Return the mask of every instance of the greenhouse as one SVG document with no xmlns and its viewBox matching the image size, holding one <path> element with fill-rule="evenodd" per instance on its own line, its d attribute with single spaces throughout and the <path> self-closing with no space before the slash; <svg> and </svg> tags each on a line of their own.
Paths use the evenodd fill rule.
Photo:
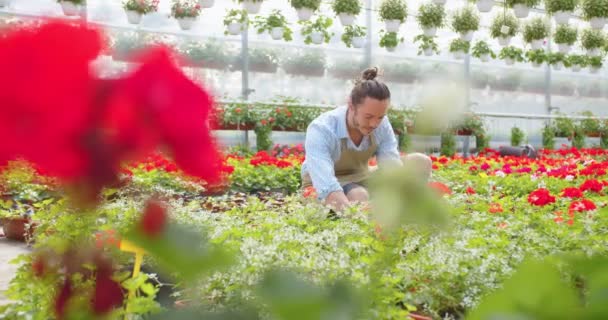
<svg viewBox="0 0 608 320">
<path fill-rule="evenodd" d="M 608 49 L 608 0 L 0 0 L 0 138 L 0 319 L 338 319 L 605 319 L 608 315 L 607 291 L 608 243 L 608 70 L 603 65 Z"/>
</svg>

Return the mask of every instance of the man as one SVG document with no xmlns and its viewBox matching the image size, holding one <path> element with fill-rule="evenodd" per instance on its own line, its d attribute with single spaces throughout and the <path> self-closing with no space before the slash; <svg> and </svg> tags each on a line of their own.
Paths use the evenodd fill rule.
<svg viewBox="0 0 608 320">
<path fill-rule="evenodd" d="M 369 176 L 368 160 L 376 155 L 380 167 L 387 164 L 402 165 L 398 148 L 398 144 L 391 125 L 386 115 L 390 102 L 390 92 L 387 85 L 376 79 L 378 71 L 375 67 L 364 71 L 360 80 L 355 83 L 350 95 L 348 105 L 332 110 L 321 115 L 310 124 L 307 130 L 305 143 L 306 157 L 302 167 L 303 187 L 314 186 L 320 200 L 337 210 L 341 210 L 353 202 L 365 202 L 370 198 L 365 185 L 365 181 Z"/>
</svg>

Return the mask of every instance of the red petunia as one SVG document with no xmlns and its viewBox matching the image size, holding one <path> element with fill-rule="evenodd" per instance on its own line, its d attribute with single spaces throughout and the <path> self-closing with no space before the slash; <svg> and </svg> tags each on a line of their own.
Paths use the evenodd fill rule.
<svg viewBox="0 0 608 320">
<path fill-rule="evenodd" d="M 573 187 L 566 187 L 562 192 L 562 197 L 573 198 L 579 198 L 583 197 L 583 193 L 579 188 Z"/>
<path fill-rule="evenodd" d="M 601 192 L 604 186 L 602 183 L 597 180 L 593 179 L 591 179 L 583 182 L 584 183 L 580 186 L 580 190 L 584 192 L 585 191 L 590 191 L 598 193 Z"/>
<path fill-rule="evenodd" d="M 476 194 L 476 192 L 473 188 L 469 186 L 469 188 L 468 186 L 465 192 L 467 192 L 465 193 L 471 195 Z"/>
<path fill-rule="evenodd" d="M 538 206 L 544 206 L 548 204 L 556 202 L 555 201 L 555 197 L 550 194 L 549 190 L 548 190 L 544 188 L 540 188 L 530 193 L 528 197 L 528 202 L 533 205 Z"/>
<path fill-rule="evenodd" d="M 578 212 L 582 212 L 589 211 L 597 209 L 596 205 L 590 200 L 586 199 L 582 199 L 581 201 L 575 201 L 570 204 L 569 209 L 569 213 Z"/>
</svg>

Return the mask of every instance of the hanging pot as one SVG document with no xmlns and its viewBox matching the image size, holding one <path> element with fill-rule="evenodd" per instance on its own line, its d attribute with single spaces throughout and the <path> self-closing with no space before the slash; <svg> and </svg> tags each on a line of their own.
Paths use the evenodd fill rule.
<svg viewBox="0 0 608 320">
<path fill-rule="evenodd" d="M 488 62 L 490 60 L 490 56 L 487 52 L 486 54 L 482 54 L 480 57 L 480 60 L 483 62 Z"/>
<path fill-rule="evenodd" d="M 467 31 L 466 33 L 462 33 L 460 34 L 460 38 L 465 41 L 471 41 L 473 39 L 474 31 Z"/>
<path fill-rule="evenodd" d="M 310 36 L 313 43 L 316 44 L 322 44 L 324 40 L 324 36 L 323 33 L 319 32 L 312 32 Z"/>
<path fill-rule="evenodd" d="M 199 0 L 199 3 L 202 8 L 209 8 L 213 7 L 214 3 L 215 0 Z"/>
<path fill-rule="evenodd" d="M 385 21 L 386 31 L 389 32 L 398 32 L 401 25 L 401 21 L 399 20 L 387 20 Z"/>
<path fill-rule="evenodd" d="M 427 56 L 432 56 L 433 54 L 433 49 L 431 48 L 427 48 L 422 51 L 424 51 L 424 55 Z"/>
<path fill-rule="evenodd" d="M 478 0 L 476 4 L 477 7 L 480 12 L 489 12 L 491 11 L 494 4 L 494 1 L 492 0 Z"/>
<path fill-rule="evenodd" d="M 354 24 L 356 17 L 355 15 L 344 13 L 340 13 L 339 16 L 339 20 L 340 20 L 342 25 L 345 26 L 349 26 Z"/>
<path fill-rule="evenodd" d="M 513 59 L 509 58 L 505 58 L 505 60 L 504 60 L 507 65 L 513 65 L 515 61 Z"/>
<path fill-rule="evenodd" d="M 567 24 L 571 16 L 572 12 L 568 11 L 558 11 L 554 13 L 554 18 L 557 24 L 559 24 L 564 25 L 562 24 Z"/>
<path fill-rule="evenodd" d="M 309 8 L 301 8 L 296 10 L 299 22 L 300 21 L 309 21 L 313 14 L 313 10 Z"/>
<path fill-rule="evenodd" d="M 527 5 L 523 4 L 515 4 L 513 7 L 514 15 L 518 18 L 524 18 L 528 17 L 530 9 Z"/>
<path fill-rule="evenodd" d="M 140 24 L 143 16 L 142 14 L 136 11 L 128 10 L 124 11 L 126 12 L 127 20 L 129 24 L 133 24 L 135 25 Z"/>
<path fill-rule="evenodd" d="M 242 23 L 238 22 L 232 22 L 227 26 L 228 32 L 229 34 L 234 35 L 239 35 L 242 31 L 242 27 L 243 27 Z"/>
<path fill-rule="evenodd" d="M 365 44 L 365 38 L 363 37 L 353 37 L 351 43 L 354 48 L 362 48 Z"/>
<path fill-rule="evenodd" d="M 465 52 L 461 50 L 456 51 L 452 52 L 455 59 L 460 60 L 464 58 L 465 54 Z"/>
<path fill-rule="evenodd" d="M 284 29 L 281 27 L 276 27 L 271 29 L 270 33 L 273 40 L 279 40 L 283 38 L 284 33 Z"/>
<path fill-rule="evenodd" d="M 439 5 L 445 5 L 447 1 L 448 0 L 433 0 L 433 3 Z"/>
<path fill-rule="evenodd" d="M 386 50 L 389 52 L 395 52 L 397 47 L 386 47 Z"/>
<path fill-rule="evenodd" d="M 71 2 L 65 1 L 61 1 L 61 5 L 64 15 L 69 16 L 74 16 L 79 15 L 80 11 L 80 5 L 75 4 Z"/>
<path fill-rule="evenodd" d="M 423 29 L 423 32 L 425 36 L 435 36 L 437 31 L 437 28 L 435 27 L 430 27 L 432 28 L 427 28 Z"/>
<path fill-rule="evenodd" d="M 190 30 L 194 24 L 196 20 L 194 17 L 186 17 L 184 18 L 178 18 L 177 20 L 179 25 L 182 30 Z"/>
<path fill-rule="evenodd" d="M 512 37 L 500 37 L 499 36 L 498 41 L 501 46 L 508 46 L 510 44 Z"/>
<path fill-rule="evenodd" d="M 258 14 L 260 11 L 262 3 L 262 1 L 245 0 L 242 3 L 243 8 L 249 13 L 247 14 Z"/>
</svg>

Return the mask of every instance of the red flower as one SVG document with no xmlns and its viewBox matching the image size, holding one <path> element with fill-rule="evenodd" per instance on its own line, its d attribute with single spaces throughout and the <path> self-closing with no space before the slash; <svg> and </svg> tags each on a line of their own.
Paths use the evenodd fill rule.
<svg viewBox="0 0 608 320">
<path fill-rule="evenodd" d="M 235 113 L 240 114 L 242 111 L 242 109 L 240 108 L 236 108 L 235 111 Z"/>
<path fill-rule="evenodd" d="M 97 315 L 106 314 L 114 308 L 122 306 L 124 294 L 120 284 L 115 281 L 111 278 L 111 270 L 105 270 L 103 268 L 97 272 L 94 295 L 92 300 L 93 308 L 93 312 Z"/>
<path fill-rule="evenodd" d="M 452 192 L 448 186 L 440 182 L 429 182 L 428 185 L 435 190 L 441 195 L 450 195 L 453 193 Z"/>
<path fill-rule="evenodd" d="M 468 172 L 475 173 L 478 171 L 478 167 L 476 166 L 470 166 L 468 170 L 470 171 Z"/>
<path fill-rule="evenodd" d="M 69 278 L 66 278 L 64 283 L 58 294 L 55 299 L 55 312 L 58 319 L 63 319 L 66 309 L 67 304 L 72 295 L 72 287 Z"/>
<path fill-rule="evenodd" d="M 163 232 L 166 225 L 168 219 L 166 211 L 164 207 L 159 202 L 155 201 L 148 201 L 141 220 L 139 226 L 142 233 L 150 237 L 157 237 Z"/>
<path fill-rule="evenodd" d="M 570 204 L 569 209 L 569 213 L 578 212 L 583 212 L 597 209 L 596 205 L 591 201 L 587 199 L 583 199 L 580 201 L 575 201 Z"/>
<path fill-rule="evenodd" d="M 562 192 L 562 197 L 573 198 L 579 198 L 583 197 L 583 194 L 581 190 L 577 188 L 573 187 L 566 187 Z"/>
<path fill-rule="evenodd" d="M 491 203 L 489 208 L 489 212 L 492 213 L 500 213 L 504 211 L 500 203 Z"/>
<path fill-rule="evenodd" d="M 533 205 L 538 206 L 543 206 L 555 202 L 555 197 L 551 195 L 549 191 L 548 190 L 544 188 L 540 188 L 530 193 L 528 197 L 528 202 Z"/>
<path fill-rule="evenodd" d="M 260 122 L 262 126 L 266 126 L 268 122 L 266 121 L 268 120 L 262 119 Z"/>
<path fill-rule="evenodd" d="M 604 186 L 602 183 L 597 180 L 591 179 L 593 180 L 587 180 L 580 186 L 580 190 L 584 192 L 585 191 L 590 191 L 598 193 L 601 192 Z"/>
<path fill-rule="evenodd" d="M 476 194 L 476 192 L 473 188 L 469 186 L 468 188 L 467 186 L 466 193 L 467 194 L 471 195 Z"/>
<path fill-rule="evenodd" d="M 303 196 L 306 198 L 316 198 L 317 196 L 316 190 L 313 186 L 309 186 L 305 188 L 303 192 Z"/>
<path fill-rule="evenodd" d="M 488 163 L 484 163 L 480 166 L 481 170 L 482 170 L 486 171 L 490 169 L 491 168 L 489 164 Z"/>
</svg>

